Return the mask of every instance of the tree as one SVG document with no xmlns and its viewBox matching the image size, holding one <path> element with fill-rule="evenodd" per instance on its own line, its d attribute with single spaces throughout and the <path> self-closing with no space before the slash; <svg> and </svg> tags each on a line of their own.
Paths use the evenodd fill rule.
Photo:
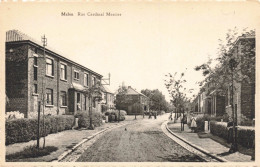
<svg viewBox="0 0 260 167">
<path fill-rule="evenodd" d="M 226 42 L 219 40 L 220 41 L 218 49 L 218 57 L 215 59 L 209 59 L 208 62 L 204 63 L 201 65 L 195 67 L 195 71 L 202 71 L 202 73 L 205 78 L 203 81 L 199 82 L 200 86 L 204 85 L 206 83 L 212 83 L 211 89 L 217 89 L 221 94 L 226 95 L 226 90 L 229 84 L 232 80 L 231 75 L 234 75 L 233 78 L 236 82 L 240 82 L 255 83 L 255 40 L 246 38 L 249 36 L 255 36 L 255 31 L 253 30 L 246 32 L 242 33 L 240 37 L 241 41 L 241 48 L 238 49 L 241 51 L 241 56 L 237 56 L 234 52 L 237 52 L 238 47 L 237 43 L 238 36 L 237 29 L 229 30 L 226 36 Z M 232 70 L 230 67 L 232 61 L 232 66 L 236 67 Z M 217 65 L 213 67 L 213 61 Z"/>
<path fill-rule="evenodd" d="M 229 30 L 226 36 L 226 41 L 219 40 L 220 42 L 218 50 L 218 56 L 215 60 L 217 65 L 214 67 L 212 67 L 212 59 L 205 63 L 201 65 L 195 67 L 195 71 L 201 71 L 206 78 L 199 83 L 202 85 L 205 83 L 211 83 L 213 86 L 210 88 L 216 90 L 223 95 L 227 95 L 227 89 L 230 88 L 231 83 L 231 101 L 230 101 L 232 113 L 233 121 L 233 141 L 229 152 L 237 152 L 237 132 L 236 128 L 237 124 L 237 114 L 234 109 L 233 101 L 233 97 L 234 91 L 238 88 L 234 85 L 234 81 L 237 83 L 246 83 L 251 85 L 252 91 L 252 104 L 254 107 L 255 77 L 255 38 L 249 38 L 256 35 L 254 30 L 246 31 L 245 29 L 240 37 L 238 37 L 238 29 Z"/>
<path fill-rule="evenodd" d="M 157 89 L 152 90 L 146 89 L 145 90 L 141 90 L 141 94 L 142 93 L 148 97 L 149 99 L 149 107 L 151 110 L 155 110 L 160 112 L 157 114 L 160 114 L 161 110 L 166 111 L 168 111 L 168 107 L 167 102 L 164 95 L 163 96 L 162 92 Z"/>
<path fill-rule="evenodd" d="M 115 106 L 117 110 L 125 110 L 125 105 L 126 105 L 128 101 L 127 100 L 127 94 L 126 96 L 127 92 L 127 88 L 124 86 L 120 86 L 117 91 L 117 93 L 115 101 Z"/>
<path fill-rule="evenodd" d="M 93 84 L 90 88 L 84 90 L 83 93 L 86 97 L 88 97 L 90 103 L 89 110 L 89 114 L 90 124 L 88 128 L 88 129 L 93 130 L 94 130 L 94 127 L 92 119 L 92 108 L 93 102 L 97 101 L 101 101 L 102 97 L 101 88 L 101 84 L 102 83 L 98 82 L 97 83 L 96 82 L 94 86 Z"/>
<path fill-rule="evenodd" d="M 118 111 L 119 115 L 118 118 L 119 116 L 118 123 L 120 120 L 120 110 L 126 110 L 126 106 L 128 102 L 127 97 L 127 88 L 124 86 L 121 87 L 120 85 L 119 88 L 118 87 L 116 98 L 114 102 L 115 102 L 115 107 L 119 112 Z"/>
<path fill-rule="evenodd" d="M 192 92 L 192 89 L 188 89 L 184 87 L 184 83 L 188 82 L 182 77 L 184 77 L 184 73 L 181 73 L 179 78 L 177 78 L 177 71 L 174 75 L 170 74 L 166 75 L 167 79 L 165 81 L 165 85 L 172 99 L 171 98 L 171 103 L 175 106 L 176 110 L 175 116 L 177 116 L 178 113 L 184 112 L 185 103 L 191 100 L 187 96 L 187 94 Z M 184 130 L 184 123 L 182 120 L 181 130 Z"/>
</svg>

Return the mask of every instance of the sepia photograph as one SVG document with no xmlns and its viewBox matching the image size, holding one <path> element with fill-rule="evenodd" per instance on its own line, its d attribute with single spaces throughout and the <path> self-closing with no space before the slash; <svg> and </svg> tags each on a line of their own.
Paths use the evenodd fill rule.
<svg viewBox="0 0 260 167">
<path fill-rule="evenodd" d="M 259 74 L 257 68 L 259 64 L 256 52 L 258 29 L 260 25 L 260 4 L 256 1 L 202 1 L 174 1 L 78 1 L 12 2 L 0 1 L 0 73 L 1 111 L 0 166 L 36 166 L 41 165 L 60 166 L 64 165 L 83 166 L 95 165 L 99 166 L 108 165 L 125 166 L 129 165 L 192 166 L 226 165 L 231 166 L 257 166 L 260 140 L 256 132 L 259 125 L 255 120 L 259 120 L 259 89 L 257 85 Z"/>
</svg>

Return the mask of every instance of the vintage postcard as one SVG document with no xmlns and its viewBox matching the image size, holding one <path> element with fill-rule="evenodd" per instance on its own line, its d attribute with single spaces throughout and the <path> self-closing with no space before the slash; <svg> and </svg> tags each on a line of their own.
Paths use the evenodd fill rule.
<svg viewBox="0 0 260 167">
<path fill-rule="evenodd" d="M 144 166 L 258 166 L 259 162 L 259 105 L 259 60 L 257 54 L 259 44 L 260 4 L 255 1 L 106 1 L 48 1 L 22 2 L 0 1 L 0 73 L 1 111 L 0 166 Z"/>
</svg>

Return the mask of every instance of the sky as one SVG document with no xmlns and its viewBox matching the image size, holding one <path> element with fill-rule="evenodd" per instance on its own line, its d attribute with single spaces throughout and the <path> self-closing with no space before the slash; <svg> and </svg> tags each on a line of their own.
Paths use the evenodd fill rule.
<svg viewBox="0 0 260 167">
<path fill-rule="evenodd" d="M 248 27 L 248 29 L 255 29 L 259 24 L 259 5 L 254 2 L 221 3 L 219 2 L 197 3 L 179 2 L 171 3 L 167 2 L 155 3 L 149 2 L 104 3 L 101 2 L 97 3 L 25 3 L 21 5 L 0 4 L 0 32 L 3 37 L 6 30 L 16 29 L 40 41 L 44 33 L 48 40 L 48 46 L 55 49 L 64 56 L 101 74 L 106 78 L 111 72 L 111 81 L 110 90 L 115 91 L 123 82 L 127 85 L 131 86 L 139 91 L 143 89 L 159 89 L 166 97 L 167 101 L 171 100 L 164 85 L 165 74 L 178 72 L 179 73 L 186 71 L 185 77 L 187 81 L 186 87 L 190 89 L 195 89 L 194 94 L 198 93 L 199 87 L 197 81 L 203 80 L 201 73 L 194 70 L 194 67 L 207 61 L 209 56 L 213 57 L 217 56 L 218 39 L 224 39 L 228 30 L 237 27 L 241 29 Z M 108 12 L 121 14 L 121 16 L 77 16 L 77 12 L 86 13 L 104 13 Z M 69 12 L 74 14 L 74 16 L 61 16 L 61 12 Z M 1 46 L 4 40 L 5 39 L 1 38 Z"/>
</svg>

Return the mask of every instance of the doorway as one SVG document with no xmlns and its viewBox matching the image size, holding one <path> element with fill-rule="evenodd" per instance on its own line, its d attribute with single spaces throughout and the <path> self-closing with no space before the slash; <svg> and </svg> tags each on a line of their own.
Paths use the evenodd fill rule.
<svg viewBox="0 0 260 167">
<path fill-rule="evenodd" d="M 77 100 L 76 98 L 77 102 L 77 110 L 80 110 L 81 108 L 80 97 L 80 93 L 77 93 Z"/>
</svg>

